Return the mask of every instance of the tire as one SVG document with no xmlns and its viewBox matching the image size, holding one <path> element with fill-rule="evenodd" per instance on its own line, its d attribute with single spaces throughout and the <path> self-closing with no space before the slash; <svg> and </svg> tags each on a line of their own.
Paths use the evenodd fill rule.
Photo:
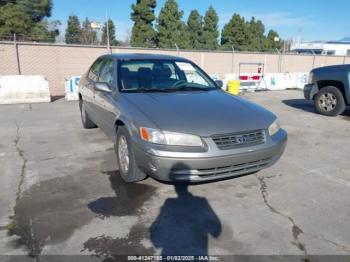
<svg viewBox="0 0 350 262">
<path fill-rule="evenodd" d="M 138 168 L 136 162 L 129 133 L 127 129 L 123 126 L 119 126 L 117 132 L 115 144 L 114 146 L 117 158 L 119 169 L 120 174 L 122 178 L 125 182 L 135 182 L 143 180 L 148 176 Z M 125 153 L 126 155 L 125 149 L 128 155 L 128 160 L 125 159 Z"/>
<path fill-rule="evenodd" d="M 330 116 L 336 116 L 344 112 L 346 108 L 346 104 L 345 103 L 344 98 L 341 92 L 338 88 L 332 86 L 328 86 L 321 89 L 316 95 L 314 102 L 316 110 L 318 113 L 323 115 Z"/>
<path fill-rule="evenodd" d="M 97 128 L 97 126 L 90 118 L 87 112 L 86 111 L 85 106 L 83 100 L 80 100 L 79 103 L 80 108 L 81 116 L 82 123 L 84 128 L 87 129 Z"/>
</svg>

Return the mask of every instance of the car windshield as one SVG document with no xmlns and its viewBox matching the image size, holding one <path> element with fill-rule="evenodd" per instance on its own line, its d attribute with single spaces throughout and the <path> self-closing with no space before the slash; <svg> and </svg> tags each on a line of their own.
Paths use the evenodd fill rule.
<svg viewBox="0 0 350 262">
<path fill-rule="evenodd" d="M 138 92 L 162 92 L 185 91 L 194 91 L 201 90 L 208 91 L 218 88 L 212 80 L 198 67 L 190 62 L 171 60 L 128 60 L 119 62 L 119 83 L 121 91 Z"/>
</svg>

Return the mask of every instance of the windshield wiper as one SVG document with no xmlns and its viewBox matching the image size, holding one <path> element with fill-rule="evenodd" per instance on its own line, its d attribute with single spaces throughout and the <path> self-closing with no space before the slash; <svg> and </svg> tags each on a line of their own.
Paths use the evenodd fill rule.
<svg viewBox="0 0 350 262">
<path fill-rule="evenodd" d="M 200 87 L 196 87 L 189 85 L 183 85 L 179 86 L 171 89 L 174 91 L 209 91 L 214 89 L 212 88 Z"/>
<path fill-rule="evenodd" d="M 168 92 L 168 91 L 167 89 L 151 88 L 138 88 L 137 91 L 140 92 Z"/>
<path fill-rule="evenodd" d="M 214 87 L 204 87 L 198 84 L 194 84 L 186 82 L 180 82 L 179 84 L 172 87 L 171 89 L 175 91 L 185 91 L 190 90 L 190 91 L 194 90 L 205 91 L 209 91 L 215 89 Z"/>
<path fill-rule="evenodd" d="M 181 86 L 169 88 L 139 88 L 135 91 L 139 92 L 143 92 L 145 93 L 150 92 L 148 93 L 157 92 L 167 92 L 186 91 L 208 91 L 216 89 L 214 88 L 195 87 L 194 86 L 186 85 L 181 85 Z"/>
</svg>

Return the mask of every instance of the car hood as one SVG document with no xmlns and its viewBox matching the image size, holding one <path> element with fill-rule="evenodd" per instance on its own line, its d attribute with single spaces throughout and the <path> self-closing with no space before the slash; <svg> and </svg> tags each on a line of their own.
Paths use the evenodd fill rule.
<svg viewBox="0 0 350 262">
<path fill-rule="evenodd" d="M 160 128 L 160 129 L 175 132 L 194 134 L 202 136 L 210 136 L 216 134 L 221 134 L 241 132 L 262 129 L 267 129 L 274 120 L 275 116 L 264 108 L 240 98 L 226 93 L 220 90 L 212 91 L 175 92 L 167 93 L 126 93 L 125 96 L 128 101 L 136 107 Z"/>
</svg>

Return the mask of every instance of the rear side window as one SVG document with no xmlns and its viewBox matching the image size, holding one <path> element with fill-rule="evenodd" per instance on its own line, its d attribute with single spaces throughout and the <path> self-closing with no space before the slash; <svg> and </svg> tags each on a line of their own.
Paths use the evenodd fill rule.
<svg viewBox="0 0 350 262">
<path fill-rule="evenodd" d="M 99 73 L 101 67 L 102 61 L 102 59 L 98 59 L 91 67 L 89 72 L 88 75 L 89 79 L 93 80 L 94 81 L 98 81 Z"/>
</svg>

